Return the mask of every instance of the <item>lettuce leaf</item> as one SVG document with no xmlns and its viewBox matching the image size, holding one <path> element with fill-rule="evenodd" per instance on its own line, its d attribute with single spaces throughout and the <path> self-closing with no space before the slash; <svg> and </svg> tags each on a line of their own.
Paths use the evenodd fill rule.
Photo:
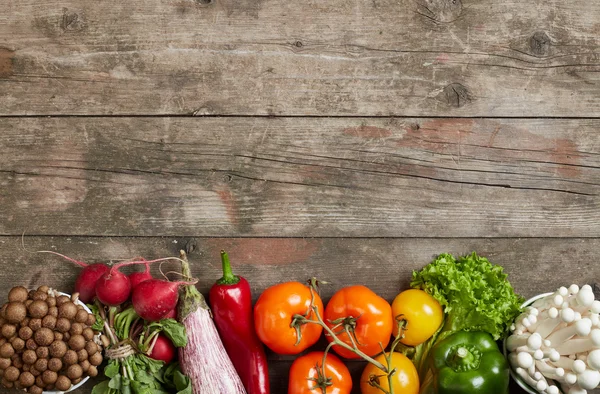
<svg viewBox="0 0 600 394">
<path fill-rule="evenodd" d="M 450 254 L 443 254 L 439 256 L 431 263 L 418 272 L 414 272 L 410 287 L 422 289 L 434 297 L 443 306 L 446 316 L 444 330 L 458 331 L 462 330 L 479 331 L 485 331 L 489 333 L 497 340 L 503 338 L 508 331 L 510 325 L 514 319 L 521 311 L 520 305 L 524 302 L 524 298 L 516 294 L 501 266 L 494 265 L 484 257 L 480 257 L 474 252 L 470 255 L 461 257 L 457 260 Z"/>
<path fill-rule="evenodd" d="M 410 287 L 422 289 L 435 298 L 443 307 L 445 314 L 444 322 L 435 334 L 427 341 L 412 349 L 412 358 L 422 379 L 426 370 L 429 350 L 439 341 L 458 331 L 484 331 L 490 333 L 495 340 L 503 339 L 508 332 L 511 324 L 521 311 L 521 305 L 524 301 L 523 297 L 515 293 L 502 267 L 491 263 L 487 258 L 479 256 L 475 252 L 471 254 L 456 259 L 453 255 L 446 253 L 440 255 L 432 262 L 419 271 L 414 271 Z"/>
</svg>

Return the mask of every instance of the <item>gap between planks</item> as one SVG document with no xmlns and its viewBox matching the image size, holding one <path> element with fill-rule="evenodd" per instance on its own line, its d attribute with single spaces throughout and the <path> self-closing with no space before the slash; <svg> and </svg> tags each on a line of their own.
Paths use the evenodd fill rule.
<svg viewBox="0 0 600 394">
<path fill-rule="evenodd" d="M 66 114 L 30 115 L 0 115 L 0 119 L 6 119 L 66 118 L 196 118 L 200 119 L 205 118 L 246 118 L 253 119 L 257 118 L 274 119 L 292 119 L 296 118 L 313 119 L 414 119 L 498 119 L 500 120 L 505 119 L 516 120 L 520 119 L 527 120 L 598 120 L 600 117 L 588 116 L 436 116 L 418 115 L 414 116 L 408 115 L 310 115 L 269 115 L 259 114 L 255 115 L 235 114 L 215 114 L 205 115 L 183 114 L 173 114 L 166 113 L 162 114 L 126 114 L 108 115 L 104 114 L 90 115 Z"/>
</svg>

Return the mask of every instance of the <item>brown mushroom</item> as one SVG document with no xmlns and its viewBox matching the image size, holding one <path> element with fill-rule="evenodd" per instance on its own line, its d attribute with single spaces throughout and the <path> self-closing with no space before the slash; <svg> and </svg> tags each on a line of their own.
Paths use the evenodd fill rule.
<svg viewBox="0 0 600 394">
<path fill-rule="evenodd" d="M 21 286 L 16 286 L 11 289 L 8 294 L 8 300 L 11 302 L 23 302 L 27 300 L 28 298 L 28 291 L 25 287 Z"/>
<path fill-rule="evenodd" d="M 72 386 L 71 381 L 68 377 L 64 375 L 59 375 L 55 383 L 56 390 L 57 389 L 61 391 L 66 391 Z"/>
<path fill-rule="evenodd" d="M 7 304 L 4 314 L 5 319 L 10 323 L 16 324 L 21 322 L 27 315 L 27 308 L 23 302 L 14 301 Z"/>
</svg>

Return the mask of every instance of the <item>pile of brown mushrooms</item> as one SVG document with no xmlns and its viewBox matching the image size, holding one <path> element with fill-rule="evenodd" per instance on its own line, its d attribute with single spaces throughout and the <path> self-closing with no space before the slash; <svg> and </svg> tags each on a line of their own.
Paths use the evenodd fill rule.
<svg viewBox="0 0 600 394">
<path fill-rule="evenodd" d="M 8 301 L 0 308 L 0 371 L 1 383 L 4 387 L 21 389 L 34 394 L 40 394 L 44 391 L 67 391 L 87 376 L 95 377 L 98 373 L 97 367 L 103 362 L 101 343 L 92 327 L 96 320 L 94 315 L 87 312 L 82 305 L 77 303 L 78 293 L 71 296 L 61 295 L 47 286 L 41 286 L 36 290 L 29 291 L 24 287 L 18 286 L 11 289 L 8 295 Z"/>
</svg>

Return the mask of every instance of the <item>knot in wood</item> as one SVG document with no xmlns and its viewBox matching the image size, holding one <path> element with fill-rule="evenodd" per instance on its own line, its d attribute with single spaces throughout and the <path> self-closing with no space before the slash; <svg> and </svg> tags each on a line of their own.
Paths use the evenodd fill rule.
<svg viewBox="0 0 600 394">
<path fill-rule="evenodd" d="M 191 254 L 198 248 L 198 244 L 196 239 L 195 238 L 191 238 L 185 242 L 184 251 L 185 249 L 186 254 L 190 255 Z"/>
<path fill-rule="evenodd" d="M 85 28 L 86 24 L 84 16 L 78 13 L 70 11 L 66 8 L 64 8 L 60 26 L 63 31 L 67 32 L 79 31 Z"/>
<path fill-rule="evenodd" d="M 437 23 L 449 23 L 455 21 L 460 15 L 462 11 L 462 4 L 461 0 L 417 0 L 417 12 L 420 14 Z"/>
<path fill-rule="evenodd" d="M 198 4 L 207 5 L 213 4 L 215 2 L 212 0 L 195 0 Z"/>
<path fill-rule="evenodd" d="M 8 77 L 13 74 L 14 60 L 14 51 L 4 48 L 0 48 L 0 78 L 4 78 Z"/>
<path fill-rule="evenodd" d="M 471 102 L 473 99 L 467 87 L 459 83 L 453 83 L 448 85 L 444 88 L 440 98 L 448 105 L 454 107 L 459 108 Z"/>
<path fill-rule="evenodd" d="M 303 47 L 303 43 L 302 42 L 298 40 L 298 42 L 297 40 L 294 44 L 295 47 L 299 48 Z"/>
<path fill-rule="evenodd" d="M 540 31 L 533 34 L 533 35 L 529 40 L 529 44 L 531 53 L 537 56 L 544 56 L 548 54 L 551 43 L 551 38 L 544 32 Z"/>
</svg>

